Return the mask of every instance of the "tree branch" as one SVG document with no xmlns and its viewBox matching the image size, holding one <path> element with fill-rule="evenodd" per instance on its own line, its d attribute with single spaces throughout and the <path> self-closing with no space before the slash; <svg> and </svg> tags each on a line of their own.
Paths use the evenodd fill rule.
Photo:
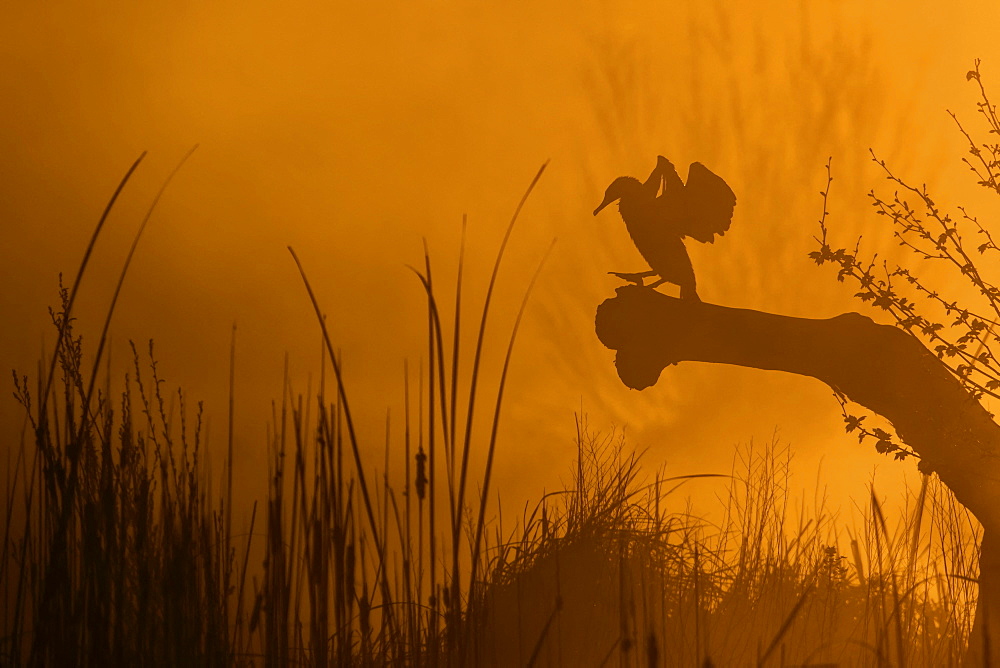
<svg viewBox="0 0 1000 668">
<path fill-rule="evenodd" d="M 1000 526 L 1000 427 L 941 361 L 914 338 L 896 327 L 881 325 L 855 312 L 826 319 L 797 318 L 673 298 L 643 287 L 624 286 L 597 308 L 596 331 L 601 343 L 617 352 L 615 362 L 619 376 L 627 387 L 640 390 L 654 385 L 665 367 L 684 361 L 719 363 L 812 376 L 890 421 L 900 439 L 919 455 L 921 471 L 935 472 L 987 529 Z"/>
</svg>

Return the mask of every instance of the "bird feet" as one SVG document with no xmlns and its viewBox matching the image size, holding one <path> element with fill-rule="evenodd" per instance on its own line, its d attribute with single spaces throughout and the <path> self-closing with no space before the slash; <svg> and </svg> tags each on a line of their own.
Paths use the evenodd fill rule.
<svg viewBox="0 0 1000 668">
<path fill-rule="evenodd" d="M 655 274 L 654 272 L 642 272 L 630 273 L 609 271 L 608 273 L 628 282 L 628 283 L 636 285 L 640 287 L 645 287 L 644 283 L 644 279 Z"/>
</svg>

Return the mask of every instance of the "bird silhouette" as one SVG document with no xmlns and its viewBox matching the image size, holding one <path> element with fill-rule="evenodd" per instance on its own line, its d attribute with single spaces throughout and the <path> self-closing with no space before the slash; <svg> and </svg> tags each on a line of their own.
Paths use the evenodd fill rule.
<svg viewBox="0 0 1000 668">
<path fill-rule="evenodd" d="M 721 236 L 729 229 L 736 201 L 735 195 L 725 181 L 698 162 L 690 164 L 686 185 L 682 182 L 673 164 L 663 156 L 658 156 L 656 167 L 645 182 L 626 176 L 615 179 L 606 190 L 603 201 L 594 211 L 595 216 L 609 204 L 618 201 L 620 214 L 635 245 L 652 270 L 632 273 L 608 272 L 631 283 L 652 288 L 668 281 L 679 286 L 681 298 L 699 301 L 693 267 L 683 240 L 686 236 L 704 243 L 713 243 L 716 235 Z M 660 278 L 647 286 L 643 280 L 654 275 Z"/>
</svg>

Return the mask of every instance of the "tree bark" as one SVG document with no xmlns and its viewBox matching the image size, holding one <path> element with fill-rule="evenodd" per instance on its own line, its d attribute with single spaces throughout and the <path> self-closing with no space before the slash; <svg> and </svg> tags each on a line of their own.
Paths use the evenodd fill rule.
<svg viewBox="0 0 1000 668">
<path fill-rule="evenodd" d="M 920 471 L 936 474 L 983 526 L 984 535 L 981 559 L 980 591 L 968 665 L 983 665 L 983 623 L 987 623 L 992 666 L 1000 663 L 1000 556 L 993 544 L 1000 532 L 1000 427 L 978 401 L 969 394 L 949 369 L 914 337 L 897 327 L 877 324 L 861 314 L 849 313 L 826 319 L 797 318 L 673 298 L 647 288 L 626 285 L 597 308 L 596 333 L 603 344 L 616 351 L 615 364 L 623 384 L 638 391 L 654 385 L 665 367 L 685 361 L 719 363 L 812 376 L 891 422 L 899 438 L 920 457 Z"/>
</svg>

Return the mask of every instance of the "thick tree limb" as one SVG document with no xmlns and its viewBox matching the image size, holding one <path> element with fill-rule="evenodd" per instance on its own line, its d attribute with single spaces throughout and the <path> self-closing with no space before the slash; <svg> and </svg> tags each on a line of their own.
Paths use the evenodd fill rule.
<svg viewBox="0 0 1000 668">
<path fill-rule="evenodd" d="M 848 313 L 828 319 L 797 318 L 673 298 L 647 288 L 625 286 L 597 309 L 596 333 L 604 345 L 617 351 L 615 363 L 621 380 L 629 387 L 642 390 L 654 384 L 666 366 L 684 361 L 722 363 L 812 376 L 890 421 L 901 440 L 920 456 L 922 471 L 934 471 L 986 528 L 1000 528 L 1000 427 L 939 360 L 916 339 L 896 327 L 880 325 L 857 313 Z"/>
</svg>

